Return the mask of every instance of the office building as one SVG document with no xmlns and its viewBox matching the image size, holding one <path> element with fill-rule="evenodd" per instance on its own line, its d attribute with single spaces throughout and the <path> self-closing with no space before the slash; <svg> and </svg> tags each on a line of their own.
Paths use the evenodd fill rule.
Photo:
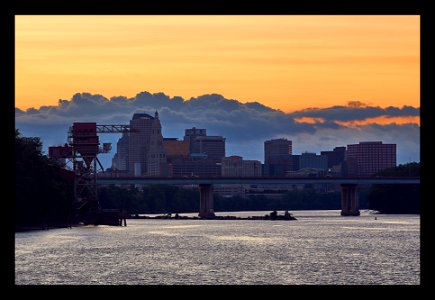
<svg viewBox="0 0 435 300">
<path fill-rule="evenodd" d="M 129 142 L 129 134 L 125 132 L 126 133 L 123 133 L 121 138 L 118 140 L 117 145 L 117 150 L 112 160 L 112 170 L 117 171 L 128 171 L 128 164 Z"/>
<path fill-rule="evenodd" d="M 264 141 L 264 169 L 263 175 L 272 177 L 277 176 L 285 176 L 285 173 L 292 170 L 292 161 L 291 157 L 292 153 L 292 141 L 283 138 L 275 139 Z"/>
<path fill-rule="evenodd" d="M 359 177 L 371 176 L 385 169 L 397 166 L 396 165 L 396 144 L 384 144 L 380 141 L 369 141 L 365 142 L 359 142 L 359 144 L 355 144 L 347 145 L 346 156 L 347 168 L 348 176 L 361 176 Z"/>
<path fill-rule="evenodd" d="M 225 138 L 221 136 L 207 136 L 206 129 L 198 129 L 194 127 L 193 128 L 185 130 L 184 142 L 186 140 L 189 144 L 189 150 L 190 154 L 203 154 L 207 155 L 207 158 L 213 160 L 220 162 L 225 156 Z"/>
<path fill-rule="evenodd" d="M 292 141 L 290 141 L 286 139 L 280 138 L 282 139 L 277 139 L 269 140 L 264 142 L 264 152 L 265 158 L 264 162 L 266 165 L 269 161 L 270 157 L 275 156 L 281 156 L 292 155 Z"/>
<path fill-rule="evenodd" d="M 116 170 L 125 171 L 130 175 L 141 176 L 161 176 L 167 174 L 166 155 L 164 151 L 160 120 L 157 111 L 154 116 L 144 113 L 135 113 L 130 121 L 130 132 L 123 134 L 117 144 L 117 152 L 112 160 L 112 169 Z"/>
</svg>

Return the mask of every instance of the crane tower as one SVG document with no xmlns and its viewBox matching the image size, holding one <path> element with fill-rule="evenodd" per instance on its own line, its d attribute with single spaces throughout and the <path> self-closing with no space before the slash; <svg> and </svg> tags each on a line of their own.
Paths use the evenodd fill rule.
<svg viewBox="0 0 435 300">
<path fill-rule="evenodd" d="M 103 171 L 103 167 L 98 158 L 98 153 L 108 153 L 111 149 L 111 143 L 103 143 L 102 148 L 100 145 L 98 133 L 121 133 L 130 132 L 130 125 L 98 125 L 94 122 L 76 122 L 69 128 L 68 135 L 68 143 L 63 146 L 55 146 L 49 147 L 49 156 L 56 159 L 62 159 L 72 161 L 74 176 L 74 208 L 76 217 L 83 220 L 87 223 L 97 223 L 97 217 L 101 209 L 99 203 L 97 195 L 97 177 L 98 167 Z"/>
</svg>

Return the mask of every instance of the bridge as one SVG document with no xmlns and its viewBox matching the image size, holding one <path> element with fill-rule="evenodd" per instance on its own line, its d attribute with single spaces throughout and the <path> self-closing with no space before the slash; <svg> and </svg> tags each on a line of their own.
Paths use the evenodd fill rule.
<svg viewBox="0 0 435 300">
<path fill-rule="evenodd" d="M 356 216 L 360 214 L 359 210 L 358 185 L 365 184 L 369 185 L 374 184 L 420 184 L 420 177 L 358 177 L 354 178 L 348 177 L 302 177 L 294 178 L 290 177 L 280 178 L 263 178 L 259 177 L 249 178 L 227 178 L 223 177 L 207 178 L 194 177 L 180 178 L 176 178 L 140 177 L 98 177 L 96 181 L 97 185 L 152 185 L 156 184 L 177 185 L 198 185 L 200 193 L 200 206 L 199 217 L 214 217 L 213 200 L 213 185 L 216 184 L 307 184 L 339 184 L 341 187 L 341 207 L 342 205 L 341 215 L 346 216 Z"/>
</svg>

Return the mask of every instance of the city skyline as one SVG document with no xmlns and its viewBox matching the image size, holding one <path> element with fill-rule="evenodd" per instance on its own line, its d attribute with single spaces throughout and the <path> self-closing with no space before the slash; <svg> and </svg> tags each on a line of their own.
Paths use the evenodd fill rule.
<svg viewBox="0 0 435 300">
<path fill-rule="evenodd" d="M 296 176 L 304 174 L 315 174 L 323 176 L 327 173 L 334 176 L 371 176 L 385 169 L 397 167 L 397 144 L 386 144 L 381 141 L 361 141 L 357 144 L 349 144 L 345 146 L 335 146 L 333 150 L 322 150 L 319 154 L 305 151 L 299 154 L 293 154 L 291 140 L 281 138 L 264 141 L 264 160 L 262 165 L 260 160 L 244 160 L 241 155 L 225 155 L 225 136 L 208 136 L 205 128 L 194 128 L 185 129 L 184 139 L 172 138 L 165 138 L 161 133 L 161 124 L 157 110 L 153 116 L 145 113 L 135 113 L 130 121 L 129 131 L 124 131 L 116 146 L 116 151 L 113 157 L 111 167 L 107 169 L 109 174 L 114 173 L 125 176 L 161 176 L 165 177 L 206 176 L 277 177 Z M 155 146 L 159 149 L 156 153 Z M 96 126 L 94 122 L 91 126 Z"/>
</svg>

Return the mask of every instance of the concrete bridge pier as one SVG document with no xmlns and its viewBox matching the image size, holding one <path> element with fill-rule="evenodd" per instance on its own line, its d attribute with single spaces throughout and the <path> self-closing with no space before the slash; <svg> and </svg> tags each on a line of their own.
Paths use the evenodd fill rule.
<svg viewBox="0 0 435 300">
<path fill-rule="evenodd" d="M 341 215 L 344 216 L 358 216 L 360 215 L 359 206 L 359 202 L 357 184 L 341 184 L 341 204 L 342 208 Z"/>
<path fill-rule="evenodd" d="M 211 184 L 199 184 L 200 196 L 200 204 L 199 217 L 213 217 L 215 216 L 213 206 L 213 185 Z"/>
</svg>

